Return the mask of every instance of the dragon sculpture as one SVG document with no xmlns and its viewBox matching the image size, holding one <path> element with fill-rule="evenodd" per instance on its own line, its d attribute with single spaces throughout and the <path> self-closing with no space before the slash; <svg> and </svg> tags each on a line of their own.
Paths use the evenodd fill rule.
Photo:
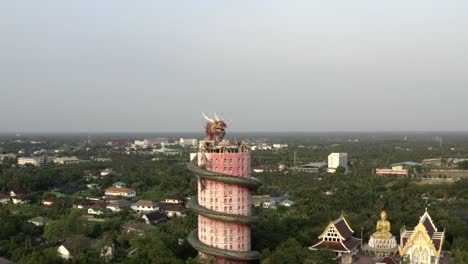
<svg viewBox="0 0 468 264">
<path fill-rule="evenodd" d="M 204 118 L 207 122 L 205 127 L 206 139 L 207 140 L 213 140 L 222 141 L 224 137 L 225 133 L 225 129 L 227 126 L 225 122 L 219 119 L 219 118 L 216 113 L 214 119 L 208 117 L 203 113 L 202 113 Z"/>
</svg>

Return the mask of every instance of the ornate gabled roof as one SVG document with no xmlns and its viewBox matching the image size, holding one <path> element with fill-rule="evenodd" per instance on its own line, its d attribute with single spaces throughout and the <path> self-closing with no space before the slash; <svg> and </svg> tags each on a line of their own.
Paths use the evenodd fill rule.
<svg viewBox="0 0 468 264">
<path fill-rule="evenodd" d="M 360 244 L 361 240 L 354 237 L 352 235 L 354 232 L 342 214 L 337 220 L 331 221 L 325 229 L 323 233 L 319 237 L 320 241 L 308 248 L 311 250 L 317 250 L 321 249 L 330 250 L 338 252 L 351 252 Z M 327 234 L 331 229 L 335 231 L 340 239 L 336 241 L 330 241 L 326 238 Z"/>
<path fill-rule="evenodd" d="M 429 234 L 430 237 L 432 237 L 435 231 L 436 233 L 437 229 L 433 223 L 433 222 L 430 216 L 427 211 L 427 207 L 426 210 L 424 214 L 420 217 L 420 221 L 419 222 L 423 224 Z"/>
<path fill-rule="evenodd" d="M 445 231 L 439 232 L 433 223 L 431 218 L 426 209 L 426 211 L 420 218 L 419 222 L 413 232 L 402 228 L 401 235 L 400 254 L 405 255 L 409 248 L 415 243 L 423 243 L 430 247 L 437 257 L 440 256 L 441 251 L 445 237 Z"/>
<path fill-rule="evenodd" d="M 319 237 L 319 239 L 323 238 L 327 233 L 330 228 L 334 228 L 338 233 L 341 239 L 345 240 L 352 236 L 354 232 L 346 220 L 343 215 L 337 219 L 333 221 L 331 221 L 324 231 Z"/>
</svg>

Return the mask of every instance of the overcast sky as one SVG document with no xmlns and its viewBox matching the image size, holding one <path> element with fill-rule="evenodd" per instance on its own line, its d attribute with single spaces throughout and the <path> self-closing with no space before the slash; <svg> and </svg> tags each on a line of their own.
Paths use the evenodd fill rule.
<svg viewBox="0 0 468 264">
<path fill-rule="evenodd" d="M 468 1 L 374 1 L 115 1 L 33 1 L 3 1 L 0 6 L 0 132 L 60 132 L 199 131 L 203 125 L 201 112 L 212 113 L 217 112 L 227 119 L 233 131 L 319 131 L 468 130 Z"/>
</svg>

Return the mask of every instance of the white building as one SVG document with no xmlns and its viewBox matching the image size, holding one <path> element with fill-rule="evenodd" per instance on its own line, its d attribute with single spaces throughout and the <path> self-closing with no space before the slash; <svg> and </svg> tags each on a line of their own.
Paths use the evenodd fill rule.
<svg viewBox="0 0 468 264">
<path fill-rule="evenodd" d="M 288 148 L 288 144 L 274 144 L 271 146 L 275 149 L 281 149 Z"/>
<path fill-rule="evenodd" d="M 28 164 L 36 166 L 40 166 L 46 164 L 50 162 L 50 159 L 46 156 L 40 156 L 36 157 L 22 157 L 18 158 L 18 164 L 23 166 Z"/>
<path fill-rule="evenodd" d="M 115 187 L 111 187 L 106 189 L 105 194 L 107 196 L 119 196 L 131 198 L 136 196 L 136 192 L 134 189 L 122 187 L 121 188 Z"/>
<path fill-rule="evenodd" d="M 180 145 L 187 146 L 197 146 L 198 144 L 198 140 L 196 139 L 190 139 L 180 138 L 179 143 Z"/>
<path fill-rule="evenodd" d="M 52 161 L 55 163 L 61 165 L 79 164 L 80 163 L 84 161 L 82 160 L 81 160 L 76 157 L 62 157 L 60 158 L 56 158 Z"/>
<path fill-rule="evenodd" d="M 331 153 L 328 157 L 328 167 L 327 171 L 330 173 L 335 173 L 337 168 L 340 166 L 345 168 L 347 172 L 347 153 Z"/>
<path fill-rule="evenodd" d="M 131 206 L 131 209 L 137 212 L 151 212 L 159 210 L 159 208 L 156 203 L 153 202 L 148 200 L 139 200 L 139 201 Z"/>
<path fill-rule="evenodd" d="M 147 146 L 145 140 L 135 140 L 134 143 L 135 147 L 140 147 L 142 148 Z"/>
</svg>

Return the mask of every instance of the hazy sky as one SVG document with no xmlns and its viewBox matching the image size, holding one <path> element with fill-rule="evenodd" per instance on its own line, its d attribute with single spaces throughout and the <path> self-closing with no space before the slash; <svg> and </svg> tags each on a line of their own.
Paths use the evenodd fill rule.
<svg viewBox="0 0 468 264">
<path fill-rule="evenodd" d="M 468 129 L 468 1 L 406 1 L 170 1 L 40 1 L 2 1 L 0 7 L 0 132 L 199 131 L 203 125 L 201 112 L 217 112 L 227 119 L 232 130 L 239 131 L 464 130 Z"/>
</svg>

